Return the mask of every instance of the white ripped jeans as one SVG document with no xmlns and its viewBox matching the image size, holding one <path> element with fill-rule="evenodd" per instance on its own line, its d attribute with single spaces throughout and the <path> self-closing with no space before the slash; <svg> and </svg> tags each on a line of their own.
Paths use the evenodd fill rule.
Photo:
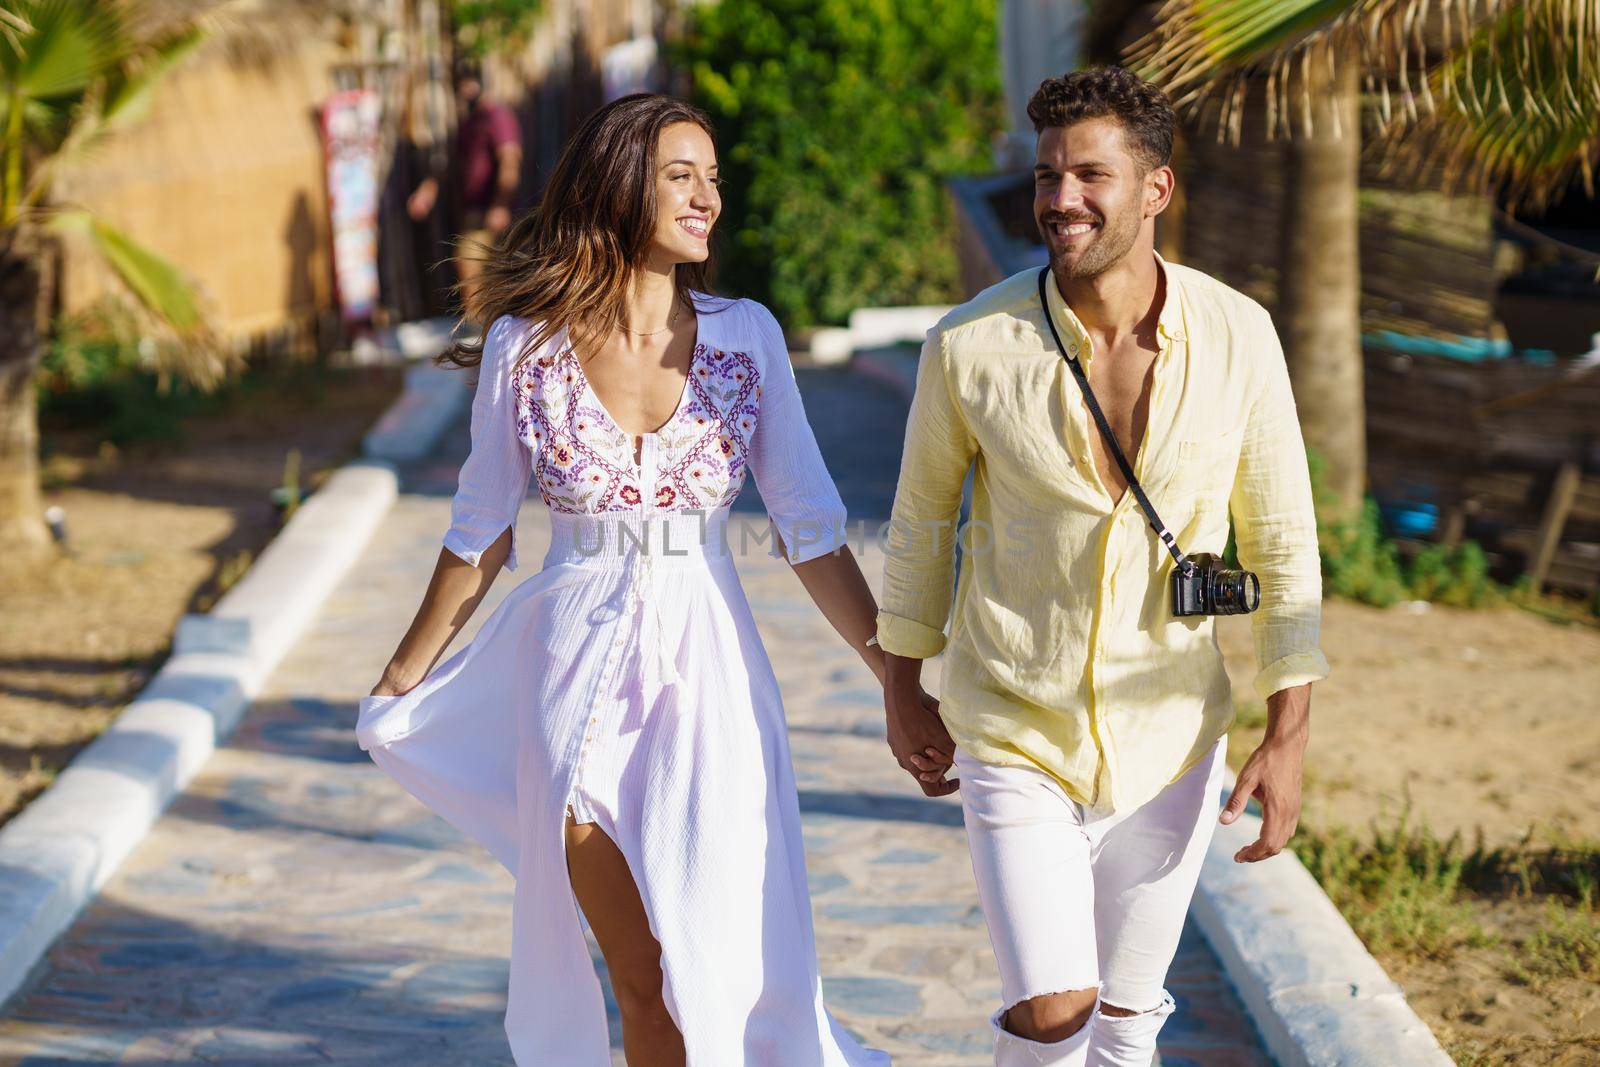
<svg viewBox="0 0 1600 1067">
<path fill-rule="evenodd" d="M 1164 984 L 1219 811 L 1226 742 L 1223 737 L 1206 757 L 1146 804 L 1129 811 L 1097 816 L 1069 798 L 1057 780 L 1039 768 L 988 764 L 957 750 L 956 763 L 974 873 L 1001 978 L 1003 1005 L 991 1018 L 997 1067 L 1150 1067 L 1158 1033 L 1174 1006 Z M 1047 993 L 1098 989 L 1099 999 L 1087 1026 L 1059 1041 L 1042 1044 L 1011 1033 L 1000 1024 L 1010 1006 Z M 1138 1013 L 1130 1016 L 1103 1014 L 1102 1005 Z"/>
</svg>

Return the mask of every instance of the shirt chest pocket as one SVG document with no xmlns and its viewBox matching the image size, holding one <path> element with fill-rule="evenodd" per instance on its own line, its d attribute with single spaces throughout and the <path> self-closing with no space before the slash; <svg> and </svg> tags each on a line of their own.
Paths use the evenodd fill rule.
<svg viewBox="0 0 1600 1067">
<path fill-rule="evenodd" d="M 1174 495 L 1182 499 L 1201 497 L 1225 501 L 1231 493 L 1237 472 L 1244 428 L 1239 426 L 1220 434 L 1205 435 L 1180 441 L 1177 466 L 1172 487 Z"/>
</svg>

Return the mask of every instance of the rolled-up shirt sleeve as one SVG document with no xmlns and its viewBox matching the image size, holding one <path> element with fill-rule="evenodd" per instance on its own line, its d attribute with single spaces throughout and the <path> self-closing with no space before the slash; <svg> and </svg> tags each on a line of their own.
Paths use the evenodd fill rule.
<svg viewBox="0 0 1600 1067">
<path fill-rule="evenodd" d="M 1281 345 L 1267 313 L 1257 307 L 1247 338 L 1249 349 L 1259 355 L 1258 384 L 1249 411 L 1230 505 L 1240 565 L 1258 575 L 1261 587 L 1259 609 L 1251 615 L 1257 666 L 1254 688 L 1263 700 L 1277 691 L 1326 678 L 1331 671 L 1320 645 L 1321 574 L 1316 522 L 1305 447 Z"/>
<path fill-rule="evenodd" d="M 915 390 L 908 417 L 903 456 L 891 515 L 877 632 L 878 646 L 891 654 L 921 659 L 939 654 L 946 645 L 945 627 L 951 607 L 956 529 L 966 477 L 976 451 L 976 442 L 956 402 L 948 376 L 945 344 L 938 326 L 930 330 L 919 357 Z"/>
<path fill-rule="evenodd" d="M 486 336 L 470 416 L 471 450 L 458 475 L 458 486 L 451 503 L 451 523 L 443 538 L 444 547 L 476 568 L 484 551 L 508 528 L 513 530 L 511 547 L 504 564 L 507 570 L 517 569 L 515 523 L 532 470 L 532 454 L 517 431 L 516 398 L 509 375 L 527 334 L 529 325 L 511 316 L 501 316 L 491 326 Z"/>
<path fill-rule="evenodd" d="M 771 312 L 757 301 L 743 301 L 760 349 L 759 407 L 747 461 L 770 518 L 781 536 L 790 564 L 798 564 L 836 551 L 847 540 L 845 507 L 826 465 L 806 414 L 783 332 Z"/>
</svg>

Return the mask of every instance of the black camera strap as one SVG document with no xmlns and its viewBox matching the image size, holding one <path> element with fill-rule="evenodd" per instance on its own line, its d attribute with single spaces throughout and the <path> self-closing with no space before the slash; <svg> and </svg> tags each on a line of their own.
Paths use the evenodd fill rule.
<svg viewBox="0 0 1600 1067">
<path fill-rule="evenodd" d="M 1143 489 L 1121 448 L 1111 427 L 1099 404 L 1081 364 L 1069 354 L 1059 335 L 1048 303 L 1046 286 L 1051 274 L 1050 267 L 1043 267 L 1038 275 L 1039 298 L 1047 326 L 1062 357 L 1072 371 L 1103 437 L 1136 500 L 1148 518 L 1150 525 L 1186 576 L 1193 573 L 1195 565 L 1179 548 L 1174 537 L 1164 524 Z"/>
</svg>

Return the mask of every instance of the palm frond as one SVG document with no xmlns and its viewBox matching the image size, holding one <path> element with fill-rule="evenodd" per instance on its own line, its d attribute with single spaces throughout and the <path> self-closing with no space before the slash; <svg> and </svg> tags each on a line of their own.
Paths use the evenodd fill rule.
<svg viewBox="0 0 1600 1067">
<path fill-rule="evenodd" d="M 84 210 L 59 210 L 51 213 L 49 224 L 54 231 L 86 237 L 89 245 L 101 254 L 122 282 L 143 306 L 180 333 L 202 328 L 203 323 L 195 291 L 175 265 L 103 219 Z"/>
<path fill-rule="evenodd" d="M 200 22 L 208 28 L 206 49 L 220 54 L 234 66 L 266 70 L 301 51 L 307 38 L 326 33 L 329 22 L 357 20 L 364 5 L 363 0 L 165 0 L 159 7 L 164 21 L 151 24 L 150 33 L 155 36 L 183 25 Z"/>
<path fill-rule="evenodd" d="M 98 120 L 109 130 L 122 127 L 143 117 L 155 88 L 177 64 L 193 52 L 208 36 L 209 28 L 202 20 L 176 28 L 170 36 L 153 42 L 138 56 L 121 66 L 108 78 L 104 100 L 99 110 Z"/>
<path fill-rule="evenodd" d="M 127 43 L 115 6 L 96 0 L 17 0 L 9 9 L 14 18 L 7 20 L 0 55 L 0 94 L 6 101 L 0 176 L 0 225 L 10 225 L 17 217 L 27 179 L 24 173 L 30 156 L 30 135 L 40 127 L 39 115 L 31 125 L 27 120 L 28 110 L 44 104 L 71 111 L 84 94 L 93 91 L 126 55 Z"/>
<path fill-rule="evenodd" d="M 0 49 L 0 78 L 8 95 L 29 99 L 53 99 L 82 93 L 126 56 L 127 44 L 116 6 L 99 0 L 25 0 L 14 7 L 12 12 L 23 20 L 23 26 L 15 31 L 14 47 Z"/>
<path fill-rule="evenodd" d="M 42 115 L 34 140 L 44 151 L 36 153 L 33 168 L 20 202 L 25 206 L 40 203 L 54 184 L 56 174 L 63 169 L 92 165 L 95 152 L 120 131 L 143 118 L 158 86 L 176 65 L 203 42 L 210 31 L 204 23 L 198 23 L 141 53 L 113 72 L 64 115 L 58 112 Z"/>
<path fill-rule="evenodd" d="M 1247 79 L 1263 77 L 1266 85 L 1269 137 L 1308 130 L 1312 114 L 1310 64 L 1359 63 L 1367 89 L 1376 100 L 1380 128 L 1410 127 L 1442 109 L 1457 108 L 1477 115 L 1521 113 L 1554 121 L 1582 110 L 1600 93 L 1600 0 L 1171 0 L 1159 13 L 1156 28 L 1129 50 L 1129 64 L 1167 89 L 1177 104 L 1198 115 L 1210 100 L 1221 100 L 1218 134 L 1238 137 Z"/>
<path fill-rule="evenodd" d="M 40 202 L 53 184 L 56 173 L 65 168 L 85 165 L 92 160 L 92 153 L 112 136 L 143 118 L 158 86 L 179 62 L 188 56 L 205 40 L 210 30 L 204 20 L 176 28 L 170 38 L 144 44 L 80 99 L 67 114 L 40 115 L 51 120 L 36 127 L 39 135 L 34 139 L 45 151 L 38 153 L 21 202 L 26 205 Z"/>
<path fill-rule="evenodd" d="M 165 378 L 180 379 L 208 392 L 243 371 L 246 356 L 243 348 L 225 343 L 217 328 L 216 309 L 176 266 L 103 219 L 81 209 L 53 209 L 43 216 L 45 228 L 74 240 L 75 247 L 98 253 L 133 299 L 126 304 L 141 335 L 155 342 L 148 350 L 149 368 Z"/>
<path fill-rule="evenodd" d="M 1219 131 L 1238 137 L 1247 79 L 1265 73 L 1268 84 L 1269 133 L 1288 120 L 1292 102 L 1288 85 L 1293 64 L 1311 63 L 1320 44 L 1343 29 L 1345 19 L 1360 6 L 1362 0 L 1170 0 L 1158 13 L 1156 28 L 1129 49 L 1129 65 L 1145 77 L 1162 85 L 1177 106 L 1198 114 L 1209 101 L 1220 100 Z"/>
<path fill-rule="evenodd" d="M 1434 68 L 1427 79 L 1443 103 L 1417 123 L 1389 123 L 1375 146 L 1390 172 L 1412 177 L 1435 170 L 1449 189 L 1496 186 L 1517 206 L 1540 210 L 1577 181 L 1593 197 L 1600 152 L 1600 1 L 1583 4 L 1532 3 L 1506 9 L 1494 22 L 1480 28 L 1469 43 Z"/>
<path fill-rule="evenodd" d="M 136 119 L 147 104 L 154 86 L 205 37 L 211 26 L 204 13 L 220 0 L 154 3 L 149 0 L 22 0 L 13 4 L 13 19 L 0 21 L 0 56 L 9 56 L 10 67 L 0 60 L 0 72 L 12 80 L 0 88 L 0 110 L 5 138 L 4 196 L 0 203 L 0 224 L 8 224 L 31 206 L 46 201 L 56 173 L 65 165 L 78 163 L 107 136 Z"/>
<path fill-rule="evenodd" d="M 1462 41 L 1487 10 L 1510 0 L 1171 0 L 1160 12 L 1156 28 L 1130 50 L 1130 62 L 1145 76 L 1165 86 L 1177 104 L 1198 113 L 1210 99 L 1222 100 L 1220 132 L 1237 137 L 1246 80 L 1263 76 L 1267 85 L 1268 136 L 1290 135 L 1311 125 L 1313 82 L 1311 65 L 1359 62 L 1369 88 L 1380 96 L 1380 111 L 1386 120 L 1394 114 L 1389 88 L 1393 82 L 1403 115 L 1413 118 L 1432 104 L 1426 84 L 1414 86 L 1417 73 L 1426 70 L 1431 53 Z"/>
</svg>

